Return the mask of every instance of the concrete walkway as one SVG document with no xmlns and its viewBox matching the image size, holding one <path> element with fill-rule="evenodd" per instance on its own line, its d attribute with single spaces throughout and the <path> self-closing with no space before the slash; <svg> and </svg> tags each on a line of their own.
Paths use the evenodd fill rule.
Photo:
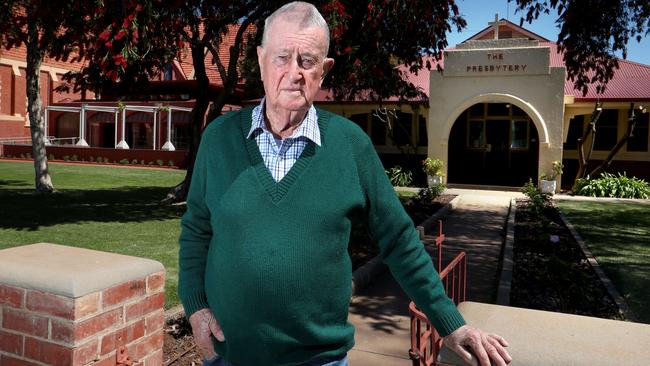
<svg viewBox="0 0 650 366">
<path fill-rule="evenodd" d="M 468 257 L 468 266 L 467 299 L 473 301 L 493 303 L 496 296 L 498 273 L 504 226 L 511 197 L 521 197 L 520 193 L 512 192 L 448 189 L 445 193 L 460 195 L 460 201 L 454 211 L 444 220 L 443 231 L 447 238 L 443 246 L 444 262 L 455 256 L 460 250 L 464 250 Z M 406 366 L 412 364 L 408 356 L 410 345 L 410 319 L 408 313 L 408 299 L 388 272 L 379 277 L 376 282 L 360 292 L 353 300 L 350 306 L 349 320 L 356 327 L 355 346 L 349 354 L 350 364 L 354 366 L 387 365 Z"/>
</svg>

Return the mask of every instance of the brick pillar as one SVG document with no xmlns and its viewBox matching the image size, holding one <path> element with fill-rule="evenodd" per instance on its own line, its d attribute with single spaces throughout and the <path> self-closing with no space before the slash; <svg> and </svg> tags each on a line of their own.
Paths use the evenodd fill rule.
<svg viewBox="0 0 650 366">
<path fill-rule="evenodd" d="M 138 365 L 148 366 L 162 365 L 164 287 L 165 275 L 163 266 L 158 262 L 146 259 L 52 244 L 42 243 L 0 250 L 0 284 L 0 366 L 53 365 L 59 366 L 78 365 L 114 366 L 117 362 L 117 351 L 124 346 L 129 356 Z"/>
</svg>

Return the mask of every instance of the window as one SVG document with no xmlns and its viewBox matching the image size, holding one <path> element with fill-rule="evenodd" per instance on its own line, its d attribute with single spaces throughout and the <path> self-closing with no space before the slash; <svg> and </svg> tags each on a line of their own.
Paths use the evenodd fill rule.
<svg viewBox="0 0 650 366">
<path fill-rule="evenodd" d="M 476 104 L 470 107 L 469 112 L 469 116 L 472 117 L 484 117 L 485 113 L 484 106 L 486 104 L 481 103 L 480 104 Z"/>
<path fill-rule="evenodd" d="M 611 150 L 615 145 L 618 138 L 617 134 L 618 118 L 618 110 L 612 109 L 603 110 L 596 124 L 596 138 L 594 144 L 594 150 L 605 151 Z"/>
<path fill-rule="evenodd" d="M 424 147 L 428 146 L 427 126 L 426 119 L 424 116 L 419 116 L 418 125 L 418 146 L 424 146 Z"/>
<path fill-rule="evenodd" d="M 386 145 L 386 131 L 387 127 L 385 122 L 384 122 L 379 118 L 373 114 L 372 118 L 371 139 L 374 145 L 381 146 Z"/>
<path fill-rule="evenodd" d="M 511 145 L 511 149 L 517 149 L 524 150 L 529 148 L 528 141 L 529 143 L 529 124 L 528 120 L 512 120 Z"/>
<path fill-rule="evenodd" d="M 392 128 L 393 128 L 393 143 L 398 146 L 408 145 L 412 143 L 412 113 L 397 112 L 397 117 L 394 121 Z"/>
<path fill-rule="evenodd" d="M 487 112 L 488 116 L 510 116 L 509 105 L 505 103 L 490 103 L 488 104 L 487 105 Z"/>
<path fill-rule="evenodd" d="M 527 116 L 527 113 L 520 108 L 514 105 L 512 105 L 512 115 L 515 116 Z"/>
<path fill-rule="evenodd" d="M 368 122 L 369 114 L 367 113 L 363 113 L 361 114 L 354 114 L 349 117 L 349 119 L 357 124 L 361 129 L 367 133 L 368 131 Z"/>
<path fill-rule="evenodd" d="M 469 120 L 468 123 L 468 148 L 485 148 L 485 121 L 481 120 Z"/>
<path fill-rule="evenodd" d="M 637 121 L 634 129 L 630 138 L 627 143 L 627 151 L 642 152 L 647 152 L 648 150 L 649 119 L 650 113 L 646 113 L 641 116 L 637 117 Z"/>
<path fill-rule="evenodd" d="M 569 128 L 567 137 L 566 141 L 562 147 L 566 150 L 577 150 L 577 145 L 578 139 L 581 138 L 584 132 L 584 125 L 585 115 L 577 115 L 570 119 L 569 124 Z"/>
</svg>

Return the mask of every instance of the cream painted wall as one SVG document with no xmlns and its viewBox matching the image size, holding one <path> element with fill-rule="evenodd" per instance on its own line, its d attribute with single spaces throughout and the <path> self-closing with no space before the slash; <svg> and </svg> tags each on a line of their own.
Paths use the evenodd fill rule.
<svg viewBox="0 0 650 366">
<path fill-rule="evenodd" d="M 429 139 L 428 156 L 448 162 L 448 140 L 451 129 L 458 116 L 473 104 L 486 102 L 511 103 L 526 111 L 533 121 L 538 131 L 540 142 L 538 169 L 540 174 L 551 170 L 553 161 L 562 160 L 563 127 L 564 113 L 564 90 L 565 68 L 549 68 L 547 74 L 531 74 L 501 75 L 497 73 L 467 74 L 469 76 L 447 76 L 443 73 L 432 72 L 430 78 L 429 116 L 428 121 Z M 517 49 L 508 52 L 525 53 L 517 58 L 519 63 L 531 62 L 540 55 L 539 49 L 526 56 L 527 49 Z M 464 57 L 472 57 L 471 53 L 464 51 Z M 488 52 L 487 50 L 475 50 L 474 57 L 479 51 Z M 446 62 L 445 67 L 449 67 Z"/>
</svg>

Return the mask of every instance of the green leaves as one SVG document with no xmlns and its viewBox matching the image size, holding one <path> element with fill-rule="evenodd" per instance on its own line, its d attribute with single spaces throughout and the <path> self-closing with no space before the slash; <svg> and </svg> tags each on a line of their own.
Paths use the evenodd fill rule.
<svg viewBox="0 0 650 366">
<path fill-rule="evenodd" d="M 616 176 L 608 173 L 603 173 L 601 177 L 597 179 L 591 179 L 588 177 L 585 179 L 579 179 L 574 186 L 573 193 L 577 195 L 597 197 L 635 198 L 644 199 L 650 198 L 650 186 L 645 180 L 634 177 L 627 177 L 625 173 L 620 173 Z"/>
</svg>

